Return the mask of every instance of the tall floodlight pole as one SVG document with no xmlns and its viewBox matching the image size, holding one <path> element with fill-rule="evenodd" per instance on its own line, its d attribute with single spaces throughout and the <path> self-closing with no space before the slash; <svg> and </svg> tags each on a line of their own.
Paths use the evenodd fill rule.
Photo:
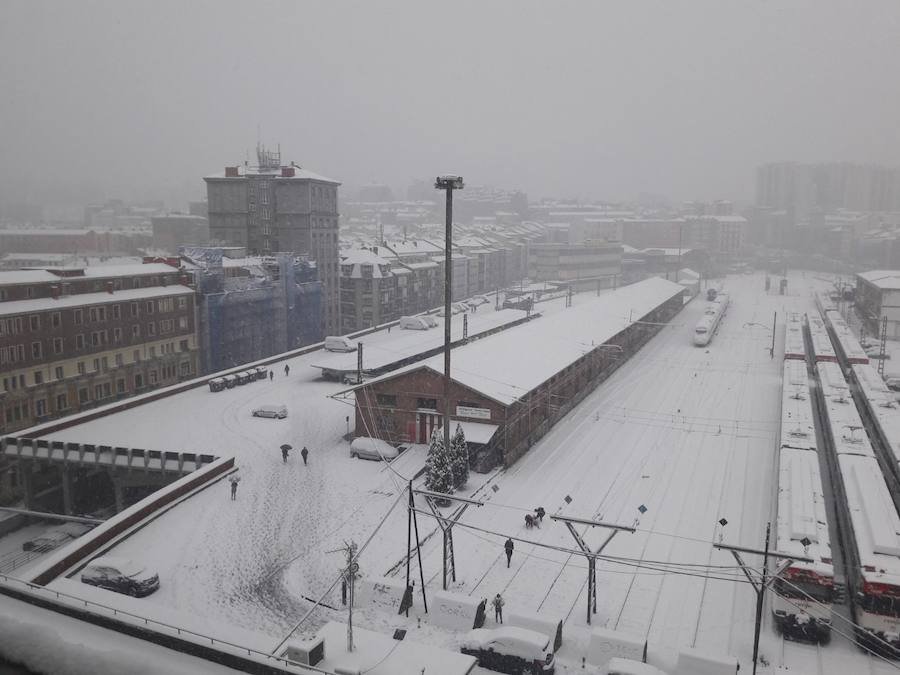
<svg viewBox="0 0 900 675">
<path fill-rule="evenodd" d="M 445 175 L 436 177 L 435 188 L 445 190 L 446 194 L 445 251 L 445 280 L 444 303 L 444 412 L 443 429 L 444 449 L 450 449 L 450 423 L 451 415 L 450 392 L 450 354 L 452 315 L 451 310 L 452 282 L 452 209 L 453 189 L 463 189 L 464 185 L 462 176 Z"/>
</svg>

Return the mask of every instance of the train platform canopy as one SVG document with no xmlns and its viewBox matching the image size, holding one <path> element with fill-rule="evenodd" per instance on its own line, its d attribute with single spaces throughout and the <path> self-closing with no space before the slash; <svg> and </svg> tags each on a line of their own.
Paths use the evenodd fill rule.
<svg viewBox="0 0 900 675">
<path fill-rule="evenodd" d="M 859 273 L 856 276 L 883 290 L 900 290 L 900 271 L 894 270 L 875 270 L 867 272 Z"/>
<path fill-rule="evenodd" d="M 600 296 L 593 302 L 582 304 L 460 347 L 452 351 L 451 374 L 454 381 L 504 405 L 511 404 L 647 315 L 673 298 L 681 296 L 683 290 L 680 284 L 654 277 L 618 289 Z M 342 393 L 351 392 L 420 369 L 430 370 L 443 375 L 443 354 L 400 369 Z"/>
</svg>

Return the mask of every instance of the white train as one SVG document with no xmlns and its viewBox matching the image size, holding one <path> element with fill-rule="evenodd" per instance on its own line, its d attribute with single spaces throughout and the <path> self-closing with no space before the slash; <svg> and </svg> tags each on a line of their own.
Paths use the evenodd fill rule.
<svg viewBox="0 0 900 675">
<path fill-rule="evenodd" d="M 863 348 L 841 315 L 837 310 L 828 310 L 823 313 L 825 323 L 831 334 L 833 346 L 835 347 L 839 361 L 844 368 L 848 368 L 854 364 L 869 364 L 869 359 Z"/>
<path fill-rule="evenodd" d="M 833 452 L 832 459 L 837 475 L 834 486 L 844 546 L 848 592 L 854 620 L 858 626 L 857 638 L 868 647 L 895 657 L 900 656 L 900 516 L 892 500 L 886 479 L 879 465 L 839 364 L 821 361 L 817 366 L 827 417 L 825 430 Z"/>
<path fill-rule="evenodd" d="M 785 338 L 784 359 L 797 359 L 805 362 L 806 356 L 806 346 L 803 329 L 804 323 L 804 315 L 795 312 L 789 314 L 785 326 Z"/>
<path fill-rule="evenodd" d="M 832 555 L 813 416 L 813 408 L 805 361 L 786 358 L 783 367 L 781 429 L 780 434 L 776 536 L 777 550 L 811 558 L 813 563 L 795 562 L 775 581 L 772 605 L 773 618 L 779 631 L 790 638 L 825 643 L 831 639 L 831 611 L 835 595 Z"/>
<path fill-rule="evenodd" d="M 814 360 L 816 363 L 825 361 L 837 363 L 838 359 L 823 319 L 817 316 L 808 316 L 807 324 L 810 334 Z"/>
<path fill-rule="evenodd" d="M 710 342 L 729 306 L 729 298 L 728 294 L 719 292 L 714 299 L 708 302 L 703 316 L 698 322 L 696 326 L 693 338 L 694 344 L 698 346 L 705 346 Z"/>
</svg>

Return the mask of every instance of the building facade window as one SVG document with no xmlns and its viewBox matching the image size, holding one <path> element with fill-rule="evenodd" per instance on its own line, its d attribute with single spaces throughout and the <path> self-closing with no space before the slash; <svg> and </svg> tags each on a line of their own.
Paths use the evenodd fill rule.
<svg viewBox="0 0 900 675">
<path fill-rule="evenodd" d="M 83 309 L 75 309 L 73 313 L 73 317 L 75 325 L 81 325 L 83 322 Z"/>
<path fill-rule="evenodd" d="M 84 336 L 83 334 L 79 334 L 75 336 L 75 344 L 76 350 L 80 350 L 84 349 L 85 343 Z"/>
<path fill-rule="evenodd" d="M 123 394 L 126 392 L 125 385 L 125 378 L 119 378 L 116 382 L 116 389 L 118 394 Z"/>
<path fill-rule="evenodd" d="M 42 342 L 32 342 L 31 347 L 31 354 L 33 359 L 40 359 L 42 356 Z"/>
<path fill-rule="evenodd" d="M 82 360 L 77 363 L 77 371 L 79 375 L 83 375 L 86 373 L 86 369 L 85 364 Z"/>
<path fill-rule="evenodd" d="M 32 315 L 29 317 L 30 331 L 36 332 L 40 330 L 40 315 Z"/>
<path fill-rule="evenodd" d="M 56 395 L 56 411 L 63 411 L 68 408 L 67 397 L 68 396 L 64 393 Z"/>
<path fill-rule="evenodd" d="M 33 376 L 35 386 L 43 383 L 43 375 L 42 371 L 34 371 Z"/>
<path fill-rule="evenodd" d="M 64 342 L 63 338 L 54 338 L 53 340 L 54 354 L 58 355 L 63 353 L 64 349 Z"/>
<path fill-rule="evenodd" d="M 112 306 L 112 313 L 113 319 L 117 320 L 121 318 L 121 309 L 119 304 L 116 304 Z"/>
<path fill-rule="evenodd" d="M 79 403 L 83 404 L 89 401 L 89 390 L 86 388 L 79 388 Z"/>
<path fill-rule="evenodd" d="M 64 367 L 62 366 L 56 366 L 54 370 L 55 379 L 60 380 L 64 379 Z"/>
<path fill-rule="evenodd" d="M 45 399 L 40 399 L 35 402 L 35 413 L 37 417 L 43 417 L 47 415 L 47 403 Z"/>
<path fill-rule="evenodd" d="M 390 394 L 376 394 L 376 398 L 377 404 L 381 406 L 396 407 L 397 405 L 397 396 Z"/>
</svg>

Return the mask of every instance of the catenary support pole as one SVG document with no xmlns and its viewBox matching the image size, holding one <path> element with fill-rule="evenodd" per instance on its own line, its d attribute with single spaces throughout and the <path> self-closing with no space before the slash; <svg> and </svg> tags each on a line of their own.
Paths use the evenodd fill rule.
<svg viewBox="0 0 900 675">
<path fill-rule="evenodd" d="M 410 587 L 410 576 L 411 558 L 412 554 L 411 550 L 412 520 L 414 508 L 414 502 L 412 480 L 410 480 L 408 488 L 409 492 L 408 512 L 407 543 L 406 556 L 407 560 L 406 569 L 406 593 Z M 409 617 L 409 606 L 412 598 L 410 595 L 410 603 L 407 604 L 406 611 L 406 616 Z"/>
</svg>

